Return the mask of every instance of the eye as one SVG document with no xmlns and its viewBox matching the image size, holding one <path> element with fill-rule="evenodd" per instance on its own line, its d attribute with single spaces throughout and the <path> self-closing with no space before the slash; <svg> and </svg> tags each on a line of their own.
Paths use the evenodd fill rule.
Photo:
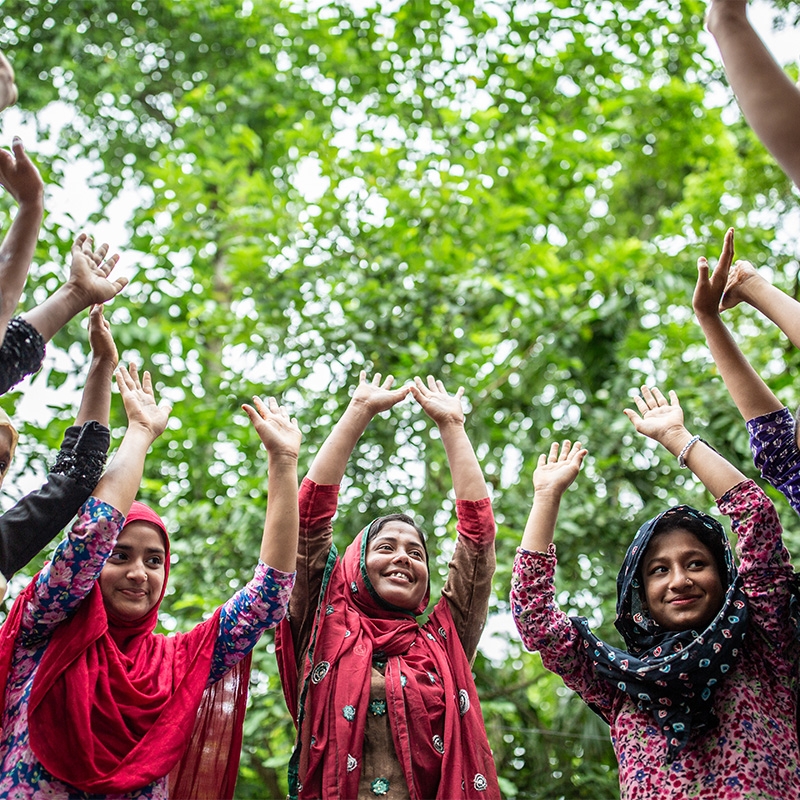
<svg viewBox="0 0 800 800">
<path fill-rule="evenodd" d="M 410 552 L 411 557 L 412 557 L 419 560 L 424 560 L 424 555 L 421 551 L 417 550 L 414 550 Z"/>
<path fill-rule="evenodd" d="M 667 572 L 667 568 L 662 565 L 658 565 L 651 567 L 649 571 L 648 570 L 648 575 L 662 574 Z"/>
<path fill-rule="evenodd" d="M 157 568 L 163 564 L 163 559 L 159 556 L 152 556 L 147 560 L 147 564 L 152 567 Z"/>
<path fill-rule="evenodd" d="M 707 562 L 701 559 L 695 559 L 688 563 L 689 568 L 698 569 L 703 569 L 707 566 Z"/>
<path fill-rule="evenodd" d="M 127 554 L 121 551 L 114 551 L 109 557 L 108 561 L 112 562 L 121 563 L 127 560 Z"/>
<path fill-rule="evenodd" d="M 6 471 L 8 467 L 8 463 L 4 461 L 0 461 L 0 474 L 5 474 Z"/>
</svg>

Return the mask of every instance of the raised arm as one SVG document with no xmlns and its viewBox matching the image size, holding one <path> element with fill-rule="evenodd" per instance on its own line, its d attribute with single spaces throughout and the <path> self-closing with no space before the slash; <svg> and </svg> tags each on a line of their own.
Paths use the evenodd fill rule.
<svg viewBox="0 0 800 800">
<path fill-rule="evenodd" d="M 693 436 L 684 426 L 684 415 L 675 392 L 671 390 L 669 402 L 659 389 L 643 386 L 640 394 L 634 398 L 639 413 L 627 408 L 623 410 L 631 421 L 637 432 L 658 442 L 677 458 L 682 458 L 684 463 L 696 476 L 716 499 L 722 497 L 727 491 L 745 480 L 746 476 L 697 436 Z"/>
<path fill-rule="evenodd" d="M 734 230 L 730 227 L 725 236 L 722 252 L 717 266 L 710 275 L 708 260 L 702 256 L 698 261 L 698 277 L 693 298 L 693 307 L 699 323 L 705 335 L 712 356 L 723 380 L 733 400 L 746 422 L 784 407 L 747 360 L 722 320 L 720 310 L 729 277 L 734 249 Z"/>
<path fill-rule="evenodd" d="M 120 257 L 116 254 L 106 258 L 108 244 L 102 244 L 95 252 L 92 247 L 92 240 L 85 234 L 80 234 L 72 245 L 70 274 L 68 280 L 40 305 L 22 315 L 42 336 L 47 343 L 68 322 L 80 312 L 96 304 L 101 304 L 111 300 L 127 285 L 127 278 L 121 277 L 112 280 L 109 276 Z"/>
<path fill-rule="evenodd" d="M 746 302 L 765 316 L 781 329 L 795 347 L 800 348 L 800 302 L 773 285 L 759 274 L 751 263 L 746 261 L 736 261 L 730 270 L 719 310 L 731 308 L 742 302 Z"/>
<path fill-rule="evenodd" d="M 112 378 L 118 362 L 118 354 L 108 321 L 103 317 L 103 305 L 97 305 L 91 309 L 89 323 L 89 340 L 92 352 L 92 357 L 75 425 L 80 425 L 93 420 L 108 428 Z"/>
<path fill-rule="evenodd" d="M 271 396 L 266 404 L 256 396 L 253 406 L 245 404 L 243 408 L 249 417 L 268 453 L 268 498 L 266 516 L 260 552 L 261 561 L 273 568 L 285 572 L 294 572 L 296 567 L 299 524 L 297 466 L 301 437 L 298 423 L 289 417 L 288 412 Z"/>
<path fill-rule="evenodd" d="M 534 499 L 521 542 L 521 547 L 529 551 L 545 553 L 553 540 L 560 503 L 564 493 L 576 478 L 588 451 L 578 441 L 573 444 L 568 440 L 564 440 L 560 447 L 556 441 L 552 444 L 549 453 L 540 455 L 533 476 Z"/>
<path fill-rule="evenodd" d="M 485 479 L 473 447 L 464 427 L 465 419 L 461 401 L 464 391 L 463 387 L 458 389 L 455 395 L 449 395 L 440 381 L 428 375 L 427 384 L 417 376 L 410 388 L 410 392 L 425 412 L 437 425 L 444 445 L 451 473 L 456 498 L 462 500 L 479 500 L 489 496 Z"/>
<path fill-rule="evenodd" d="M 800 92 L 773 57 L 748 20 L 746 0 L 712 0 L 707 17 L 707 27 L 718 44 L 728 78 L 747 122 L 794 183 L 800 187 Z"/>
<path fill-rule="evenodd" d="M 382 383 L 380 373 L 374 375 L 371 381 L 367 381 L 366 374 L 363 370 L 359 378 L 359 382 L 347 407 L 313 460 L 307 476 L 312 482 L 323 485 L 337 485 L 341 483 L 349 459 L 358 441 L 370 422 L 377 414 L 390 409 L 405 398 L 409 391 L 408 387 L 392 390 L 394 379 L 389 375 Z"/>
<path fill-rule="evenodd" d="M 29 158 L 19 137 L 14 137 L 12 145 L 12 153 L 0 148 L 0 183 L 18 204 L 18 212 L 0 248 L 0 344 L 4 336 L 7 326 L 15 312 L 33 259 L 43 214 L 43 202 L 44 186 L 38 171 Z"/>
<path fill-rule="evenodd" d="M 159 406 L 156 401 L 149 372 L 145 371 L 141 382 L 135 364 L 131 364 L 128 369 L 122 368 L 117 370 L 116 376 L 128 420 L 128 428 L 113 461 L 99 482 L 94 492 L 96 498 L 111 505 L 123 514 L 127 515 L 140 487 L 146 454 L 150 446 L 165 430 L 171 410 L 170 406 Z"/>
</svg>

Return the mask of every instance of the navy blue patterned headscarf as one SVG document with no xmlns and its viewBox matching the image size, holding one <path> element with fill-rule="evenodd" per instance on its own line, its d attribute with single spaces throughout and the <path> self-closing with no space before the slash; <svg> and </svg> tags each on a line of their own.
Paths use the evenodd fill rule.
<svg viewBox="0 0 800 800">
<path fill-rule="evenodd" d="M 688 506 L 675 506 L 641 526 L 629 548 L 617 579 L 617 616 L 615 624 L 625 640 L 628 651 L 615 648 L 598 639 L 591 631 L 585 618 L 572 618 L 598 674 L 629 695 L 641 710 L 648 711 L 668 741 L 667 761 L 672 762 L 688 741 L 692 731 L 701 731 L 714 727 L 718 721 L 713 712 L 714 691 L 738 658 L 746 631 L 748 610 L 727 536 L 719 521 Z M 666 631 L 651 619 L 644 603 L 640 564 L 652 537 L 658 533 L 679 526 L 695 534 L 714 554 L 726 592 L 722 607 L 704 631 Z"/>
</svg>

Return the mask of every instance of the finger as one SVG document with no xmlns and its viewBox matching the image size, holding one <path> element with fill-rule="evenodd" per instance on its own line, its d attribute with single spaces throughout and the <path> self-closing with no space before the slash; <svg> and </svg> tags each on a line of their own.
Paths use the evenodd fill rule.
<svg viewBox="0 0 800 800">
<path fill-rule="evenodd" d="M 261 418 L 256 409 L 249 405 L 245 403 L 241 407 L 247 414 L 252 423 L 256 425 Z"/>
<path fill-rule="evenodd" d="M 545 454 L 540 454 L 538 458 L 537 464 L 537 468 L 541 468 L 542 467 L 546 464 L 547 460 L 547 455 Z"/>
<path fill-rule="evenodd" d="M 142 389 L 148 394 L 154 397 L 154 393 L 152 385 L 152 379 L 151 375 L 149 371 L 145 370 L 143 375 L 142 384 Z"/>
<path fill-rule="evenodd" d="M 253 403 L 257 412 L 259 416 L 263 418 L 266 411 L 266 407 L 264 403 L 260 397 L 254 395 L 253 399 Z"/>
<path fill-rule="evenodd" d="M 734 252 L 734 228 L 732 227 L 727 230 L 724 238 L 722 251 L 720 257 L 717 268 L 722 270 L 726 275 L 732 263 Z"/>
<path fill-rule="evenodd" d="M 270 412 L 274 414 L 278 414 L 280 410 L 280 406 L 277 401 L 275 397 L 271 396 L 268 399 L 268 404 Z"/>
<path fill-rule="evenodd" d="M 21 159 L 25 158 L 25 149 L 22 140 L 19 136 L 14 136 L 12 140 L 12 150 L 16 159 Z"/>
<path fill-rule="evenodd" d="M 668 404 L 667 400 L 661 391 L 658 387 L 653 387 L 652 392 L 653 396 L 657 402 L 658 406 L 663 406 Z"/>
<path fill-rule="evenodd" d="M 672 406 L 678 406 L 680 405 L 677 394 L 674 390 L 670 390 L 669 394 L 670 404 Z"/>
<path fill-rule="evenodd" d="M 571 443 L 569 439 L 565 439 L 562 444 L 561 451 L 560 460 L 563 461 L 567 460 L 571 449 Z"/>
<path fill-rule="evenodd" d="M 704 282 L 708 279 L 709 269 L 708 259 L 704 256 L 700 256 L 697 261 L 698 277 L 698 282 Z"/>
<path fill-rule="evenodd" d="M 365 383 L 366 381 L 366 372 L 362 369 L 359 374 L 359 383 Z"/>
<path fill-rule="evenodd" d="M 440 379 L 436 379 L 436 387 L 439 392 L 447 394 L 445 387 L 443 383 Z"/>
<path fill-rule="evenodd" d="M 637 421 L 641 421 L 641 417 L 636 412 L 628 408 L 624 408 L 623 412 L 636 427 Z"/>
<path fill-rule="evenodd" d="M 429 390 L 433 392 L 437 390 L 436 382 L 434 377 L 431 375 L 427 375 L 427 385 Z"/>
<path fill-rule="evenodd" d="M 392 375 L 388 375 L 384 381 L 381 388 L 387 390 L 391 389 L 395 379 Z"/>
<path fill-rule="evenodd" d="M 380 386 L 381 373 L 374 373 L 372 381 L 372 385 L 376 386 Z"/>
<path fill-rule="evenodd" d="M 643 386 L 641 389 L 641 395 L 645 402 L 648 408 L 652 408 L 657 407 L 658 403 L 656 398 L 655 398 L 651 389 L 647 386 Z"/>
<path fill-rule="evenodd" d="M 103 243 L 93 252 L 93 257 L 96 263 L 99 264 L 102 262 L 108 252 L 109 246 L 107 243 Z"/>
<path fill-rule="evenodd" d="M 548 462 L 553 463 L 558 460 L 559 448 L 559 443 L 554 441 L 551 445 L 548 456 Z"/>
<path fill-rule="evenodd" d="M 428 396 L 427 395 L 428 390 L 420 376 L 414 376 L 414 384 L 419 392 L 424 396 Z"/>
<path fill-rule="evenodd" d="M 465 391 L 465 387 L 459 387 L 459 388 L 454 396 L 455 398 L 460 400 L 464 395 Z"/>
<path fill-rule="evenodd" d="M 642 416 L 649 408 L 649 407 L 645 399 L 641 395 L 637 395 L 633 398 L 639 412 Z"/>
</svg>

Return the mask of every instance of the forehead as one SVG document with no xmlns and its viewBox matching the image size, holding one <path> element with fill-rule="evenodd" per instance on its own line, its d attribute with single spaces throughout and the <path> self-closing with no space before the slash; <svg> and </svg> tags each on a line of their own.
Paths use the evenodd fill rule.
<svg viewBox="0 0 800 800">
<path fill-rule="evenodd" d="M 374 546 L 377 541 L 388 540 L 406 543 L 424 544 L 419 533 L 413 526 L 399 520 L 392 520 L 383 525 L 379 531 L 370 539 L 370 547 Z"/>
<path fill-rule="evenodd" d="M 692 532 L 683 528 L 677 528 L 667 532 L 656 535 L 649 544 L 645 553 L 644 559 L 648 561 L 660 558 L 678 558 L 684 554 L 700 552 L 712 558 L 711 550 Z"/>
<path fill-rule="evenodd" d="M 129 548 L 139 548 L 151 551 L 158 551 L 165 552 L 165 544 L 163 535 L 159 529 L 151 523 L 139 520 L 136 520 L 123 528 L 118 538 L 118 546 Z"/>
</svg>

